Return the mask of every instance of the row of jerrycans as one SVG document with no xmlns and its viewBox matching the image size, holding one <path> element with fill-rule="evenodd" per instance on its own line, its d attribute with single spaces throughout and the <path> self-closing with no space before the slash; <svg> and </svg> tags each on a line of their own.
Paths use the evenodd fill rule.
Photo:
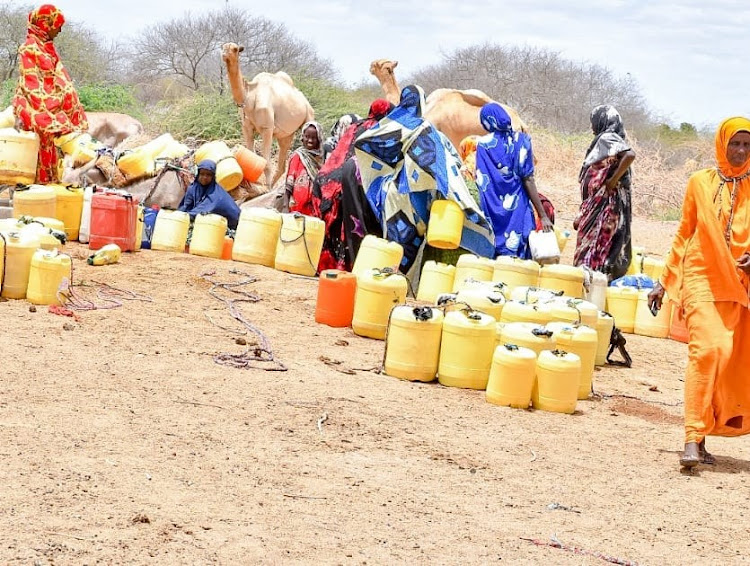
<svg viewBox="0 0 750 566">
<path fill-rule="evenodd" d="M 583 298 L 584 271 L 580 268 L 564 265 L 548 265 L 543 267 L 533 260 L 525 260 L 514 257 L 500 256 L 494 260 L 480 257 L 470 254 L 465 254 L 460 256 L 455 266 L 430 261 L 426 262 L 422 270 L 417 297 L 420 301 L 432 302 L 443 293 L 458 292 L 466 286 L 467 281 L 502 282 L 509 293 L 517 287 L 540 287 L 559 290 L 569 297 Z"/>
<path fill-rule="evenodd" d="M 577 327 L 564 323 L 551 323 L 547 328 L 528 323 L 512 323 L 499 328 L 492 316 L 467 308 L 443 311 L 432 307 L 414 307 L 403 305 L 393 308 L 387 337 L 384 370 L 387 375 L 404 379 L 429 382 L 437 378 L 440 383 L 447 386 L 486 390 L 487 400 L 496 404 L 525 408 L 530 404 L 539 409 L 569 413 L 575 412 L 577 399 L 587 399 L 590 391 L 597 345 L 596 332 L 585 327 Z"/>
</svg>

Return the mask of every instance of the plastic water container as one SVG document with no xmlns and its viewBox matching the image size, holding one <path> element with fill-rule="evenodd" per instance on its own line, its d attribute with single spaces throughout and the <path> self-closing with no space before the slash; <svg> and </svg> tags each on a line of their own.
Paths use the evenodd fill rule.
<svg viewBox="0 0 750 566">
<path fill-rule="evenodd" d="M 319 279 L 315 316 L 315 321 L 333 327 L 351 327 L 354 310 L 355 297 L 357 286 L 357 279 L 352 273 L 334 269 L 321 271 Z"/>
<path fill-rule="evenodd" d="M 388 321 L 392 308 L 406 302 L 407 282 L 405 277 L 397 273 L 374 270 L 368 270 L 360 275 L 357 279 L 357 285 L 352 323 L 352 328 L 355 334 L 384 341 L 388 325 Z"/>
<path fill-rule="evenodd" d="M 57 237 L 52 234 L 52 229 L 46 226 L 43 221 L 51 221 L 56 224 L 56 229 L 61 232 L 62 224 L 55 219 L 35 219 L 31 222 L 26 224 L 21 223 L 19 233 L 25 237 L 32 237 L 38 239 L 38 248 L 45 250 L 56 250 L 65 246 Z"/>
<path fill-rule="evenodd" d="M 596 355 L 598 346 L 598 335 L 596 330 L 587 326 L 575 326 L 562 322 L 551 322 L 546 327 L 553 332 L 557 348 L 578 355 L 581 362 L 580 380 L 577 399 L 582 400 L 588 398 L 592 390 L 592 386 Z"/>
<path fill-rule="evenodd" d="M 94 186 L 87 186 L 84 191 L 82 210 L 78 238 L 79 242 L 88 244 L 90 236 L 91 204 L 94 192 Z"/>
<path fill-rule="evenodd" d="M 438 372 L 438 380 L 442 385 L 447 386 L 482 390 L 486 389 L 492 362 L 495 337 L 495 319 L 482 313 L 468 310 L 447 312 L 443 325 Z"/>
<path fill-rule="evenodd" d="M 439 295 L 452 291 L 455 273 L 455 266 L 429 260 L 425 263 L 422 269 L 416 300 L 434 303 Z"/>
<path fill-rule="evenodd" d="M 670 332 L 671 312 L 668 306 L 668 297 L 665 292 L 664 298 L 662 304 L 666 307 L 659 310 L 656 317 L 653 316 L 648 306 L 648 290 L 643 290 L 638 293 L 638 299 L 635 318 L 634 329 L 634 334 L 658 338 L 667 338 Z"/>
<path fill-rule="evenodd" d="M 596 305 L 599 310 L 605 310 L 606 306 L 606 290 L 608 286 L 608 279 L 606 275 L 597 271 L 589 270 L 590 281 L 588 290 L 584 289 L 584 299 Z"/>
<path fill-rule="evenodd" d="M 583 298 L 583 291 L 584 273 L 582 268 L 565 265 L 546 265 L 541 268 L 539 279 L 539 287 L 550 289 L 561 290 L 567 297 Z"/>
<path fill-rule="evenodd" d="M 573 323 L 581 323 L 594 329 L 597 323 L 599 310 L 594 304 L 584 300 L 565 297 L 557 297 L 551 300 L 552 306 L 551 321 L 559 321 Z"/>
<path fill-rule="evenodd" d="M 432 201 L 426 237 L 427 244 L 435 248 L 442 249 L 457 249 L 460 244 L 464 221 L 464 214 L 462 209 L 455 201 L 447 199 L 441 199 Z"/>
<path fill-rule="evenodd" d="M 487 288 L 474 288 L 468 289 L 464 288 L 456 294 L 456 301 L 460 303 L 462 302 L 467 304 L 474 310 L 482 312 L 494 318 L 496 322 L 500 321 L 503 308 L 506 301 L 504 295 L 498 291 Z"/>
<path fill-rule="evenodd" d="M 545 350 L 554 350 L 556 346 L 556 342 L 553 333 L 544 326 L 532 323 L 519 322 L 521 323 L 509 323 L 504 325 L 501 334 L 501 342 L 525 347 L 533 351 L 538 355 Z"/>
<path fill-rule="evenodd" d="M 561 251 L 558 242 L 557 234 L 553 231 L 546 232 L 542 231 L 531 231 L 529 235 L 529 245 L 533 259 L 542 265 L 551 264 L 555 264 L 560 261 Z"/>
<path fill-rule="evenodd" d="M 129 179 L 140 179 L 144 177 L 154 175 L 156 169 L 154 157 L 152 154 L 140 147 L 121 154 L 117 159 L 116 164 L 119 170 Z"/>
<path fill-rule="evenodd" d="M 23 234 L 16 232 L 4 234 L 5 242 L 5 253 L 4 276 L 1 296 L 10 299 L 24 299 L 27 291 L 32 257 L 39 248 L 39 238 L 31 234 Z"/>
<path fill-rule="evenodd" d="M 273 267 L 276 254 L 276 250 L 282 223 L 282 215 L 274 209 L 256 208 L 248 208 L 241 211 L 232 252 L 232 260 Z"/>
<path fill-rule="evenodd" d="M 495 282 L 504 282 L 507 286 L 510 293 L 515 287 L 524 286 L 539 287 L 539 279 L 540 265 L 536 262 L 532 260 L 524 260 L 516 257 L 506 256 L 498 256 L 495 260 L 492 280 Z"/>
<path fill-rule="evenodd" d="M 672 302 L 662 304 L 662 309 L 669 310 L 671 304 L 671 318 L 669 338 L 684 343 L 689 343 L 689 333 L 686 321 L 683 315 L 682 309 Z"/>
<path fill-rule="evenodd" d="M 234 243 L 234 239 L 229 235 L 225 235 L 223 244 L 222 248 L 221 259 L 224 260 L 231 260 L 232 258 L 233 247 Z"/>
<path fill-rule="evenodd" d="M 634 332 L 635 321 L 638 299 L 638 290 L 631 287 L 608 287 L 606 291 L 607 299 L 607 311 L 615 318 L 615 325 L 623 332 L 630 333 Z"/>
<path fill-rule="evenodd" d="M 654 281 L 658 281 L 665 267 L 665 260 L 644 256 L 642 260 L 642 272 Z"/>
<path fill-rule="evenodd" d="M 636 275 L 642 273 L 642 266 L 643 258 L 645 254 L 645 248 L 643 247 L 632 246 L 632 257 L 631 262 L 625 275 Z"/>
<path fill-rule="evenodd" d="M 457 292 L 464 288 L 467 279 L 473 279 L 479 281 L 491 281 L 494 270 L 493 263 L 491 260 L 471 254 L 463 254 L 458 258 L 455 271 L 452 292 Z"/>
<path fill-rule="evenodd" d="M 52 185 L 56 195 L 56 208 L 55 217 L 63 222 L 66 235 L 68 239 L 72 241 L 78 239 L 83 206 L 84 190 L 78 187 L 71 187 L 63 185 Z"/>
<path fill-rule="evenodd" d="M 540 325 L 544 325 L 552 320 L 552 313 L 553 305 L 549 302 L 543 302 L 530 304 L 522 301 L 507 301 L 503 307 L 500 322 L 506 323 L 521 322 L 528 322 Z"/>
<path fill-rule="evenodd" d="M 206 159 L 214 161 L 216 165 L 216 182 L 226 190 L 230 191 L 236 188 L 243 180 L 243 171 L 236 159 L 224 141 L 217 140 L 205 144 L 195 151 L 194 160 L 197 166 L 202 161 Z"/>
<path fill-rule="evenodd" d="M 394 308 L 390 316 L 390 322 L 386 340 L 384 370 L 387 375 L 411 381 L 429 382 L 434 380 L 438 369 L 444 315 L 440 310 L 425 306 L 415 307 L 402 305 Z"/>
<path fill-rule="evenodd" d="M 242 171 L 244 180 L 251 183 L 256 183 L 263 173 L 267 164 L 266 159 L 247 148 L 241 145 L 237 145 L 231 150 Z"/>
<path fill-rule="evenodd" d="M 362 241 L 354 262 L 352 269 L 352 273 L 358 275 L 370 269 L 375 269 L 390 268 L 397 271 L 403 256 L 403 247 L 396 242 L 392 242 L 372 235 L 366 235 Z"/>
<path fill-rule="evenodd" d="M 188 213 L 181 211 L 160 209 L 157 215 L 151 242 L 151 249 L 179 253 L 184 252 L 185 247 L 190 224 L 190 218 Z"/>
<path fill-rule="evenodd" d="M 99 192 L 92 195 L 91 214 L 91 222 L 89 238 L 89 249 L 96 250 L 107 244 L 113 243 L 118 245 L 122 251 L 135 251 L 138 202 L 131 195 L 112 192 Z"/>
<path fill-rule="evenodd" d="M 224 246 L 224 239 L 227 229 L 227 219 L 222 216 L 214 214 L 200 214 L 195 217 L 193 232 L 188 253 L 194 255 L 219 259 L 220 260 Z"/>
<path fill-rule="evenodd" d="M 40 185 L 30 185 L 28 189 L 16 189 L 13 194 L 13 215 L 16 219 L 22 216 L 41 217 L 49 217 L 54 218 L 56 211 L 56 199 L 55 190 L 51 187 Z"/>
<path fill-rule="evenodd" d="M 282 223 L 276 248 L 275 269 L 306 276 L 314 276 L 317 270 L 325 234 L 325 223 L 320 219 L 296 213 L 284 213 L 282 217 Z"/>
<path fill-rule="evenodd" d="M 51 251 L 37 250 L 33 255 L 31 260 L 28 286 L 26 296 L 27 300 L 33 304 L 42 305 L 60 304 L 57 292 L 64 278 L 72 281 L 71 258 L 67 255 Z"/>
<path fill-rule="evenodd" d="M 529 407 L 536 373 L 537 354 L 532 350 L 512 344 L 502 344 L 495 349 L 489 378 L 486 390 L 486 400 L 490 403 L 497 405 L 525 409 Z"/>
<path fill-rule="evenodd" d="M 535 409 L 572 414 L 576 408 L 581 371 L 581 358 L 575 354 L 558 350 L 544 351 L 537 357 L 536 382 L 532 394 L 532 405 Z"/>
<path fill-rule="evenodd" d="M 151 242 L 155 225 L 159 210 L 157 208 L 149 207 L 143 207 L 143 222 L 141 240 L 141 249 L 151 249 Z"/>
<path fill-rule="evenodd" d="M 521 286 L 519 287 L 515 287 L 510 294 L 510 299 L 516 301 L 522 301 L 530 304 L 534 304 L 542 302 L 547 302 L 560 296 L 559 291 L 526 286 Z"/>
<path fill-rule="evenodd" d="M 595 361 L 595 366 L 602 366 L 606 364 L 606 358 L 610 344 L 611 336 L 615 323 L 614 317 L 603 311 L 600 310 L 596 327 L 598 339 L 597 351 Z"/>
<path fill-rule="evenodd" d="M 35 132 L 17 131 L 13 127 L 0 129 L 0 183 L 9 185 L 34 183 L 36 177 L 37 161 L 39 149 L 39 138 Z"/>
</svg>

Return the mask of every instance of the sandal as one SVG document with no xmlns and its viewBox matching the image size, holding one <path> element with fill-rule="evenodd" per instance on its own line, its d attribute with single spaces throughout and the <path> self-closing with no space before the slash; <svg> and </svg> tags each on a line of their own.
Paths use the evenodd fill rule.
<svg viewBox="0 0 750 566">
<path fill-rule="evenodd" d="M 699 444 L 699 449 L 700 459 L 701 463 L 708 465 L 716 465 L 716 460 L 714 456 L 706 450 L 705 445 L 705 437 Z"/>
<path fill-rule="evenodd" d="M 701 461 L 701 457 L 700 444 L 693 442 L 685 443 L 685 449 L 680 458 L 680 464 L 683 468 L 690 469 L 698 465 Z"/>
</svg>

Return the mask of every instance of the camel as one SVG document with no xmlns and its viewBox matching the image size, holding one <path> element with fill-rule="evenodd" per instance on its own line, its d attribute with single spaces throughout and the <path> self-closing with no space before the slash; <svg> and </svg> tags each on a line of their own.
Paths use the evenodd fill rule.
<svg viewBox="0 0 750 566">
<path fill-rule="evenodd" d="M 144 129 L 140 121 L 126 114 L 110 112 L 87 112 L 89 127 L 88 133 L 95 139 L 109 147 L 114 148 L 127 138 L 134 135 L 142 134 Z"/>
<path fill-rule="evenodd" d="M 427 97 L 424 118 L 430 122 L 440 131 L 445 134 L 457 149 L 464 137 L 471 135 L 486 135 L 487 131 L 483 127 L 479 119 L 479 111 L 483 105 L 493 100 L 483 92 L 475 89 L 463 90 L 442 88 L 435 90 Z M 369 72 L 374 75 L 380 83 L 386 99 L 393 104 L 399 104 L 401 91 L 393 71 L 399 62 L 386 59 L 372 61 Z M 516 131 L 523 131 L 528 133 L 528 128 L 516 111 L 506 105 L 500 103 L 510 116 L 513 127 Z"/>
<path fill-rule="evenodd" d="M 291 78 L 285 73 L 280 71 L 274 74 L 263 72 L 257 74 L 250 83 L 243 78 L 239 64 L 239 55 L 245 48 L 234 43 L 227 43 L 222 46 L 222 58 L 226 66 L 233 100 L 238 107 L 242 127 L 245 146 L 253 151 L 255 130 L 259 132 L 262 140 L 261 154 L 266 160 L 265 178 L 266 190 L 271 190 L 285 170 L 287 157 L 296 131 L 306 122 L 314 119 L 314 111 L 303 93 L 295 87 Z M 276 170 L 272 178 L 271 149 L 274 138 L 278 142 L 279 152 Z"/>
<path fill-rule="evenodd" d="M 370 73 L 374 75 L 380 83 L 386 100 L 395 105 L 398 105 L 400 101 L 401 91 L 394 74 L 394 70 L 399 62 L 386 59 L 379 59 L 371 62 L 370 69 Z"/>
</svg>

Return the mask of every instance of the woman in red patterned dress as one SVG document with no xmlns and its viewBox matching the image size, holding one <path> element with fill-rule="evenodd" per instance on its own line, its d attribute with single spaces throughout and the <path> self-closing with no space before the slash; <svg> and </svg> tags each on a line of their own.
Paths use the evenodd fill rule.
<svg viewBox="0 0 750 566">
<path fill-rule="evenodd" d="M 19 49 L 19 81 L 13 101 L 17 129 L 36 132 L 41 140 L 37 168 L 37 183 L 55 183 L 58 179 L 58 150 L 54 144 L 55 138 L 76 131 L 88 131 L 88 125 L 85 113 L 71 79 L 54 46 L 53 41 L 60 31 L 65 21 L 63 14 L 53 5 L 45 4 L 29 13 L 28 28 L 26 41 Z"/>
</svg>

